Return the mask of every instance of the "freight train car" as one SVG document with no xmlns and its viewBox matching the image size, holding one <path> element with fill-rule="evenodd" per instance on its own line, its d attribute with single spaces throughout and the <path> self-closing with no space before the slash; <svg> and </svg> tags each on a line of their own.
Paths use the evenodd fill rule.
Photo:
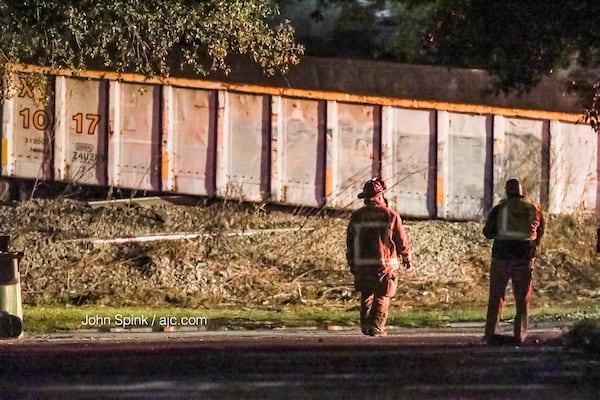
<svg viewBox="0 0 600 400">
<path fill-rule="evenodd" d="M 149 79 L 136 75 L 88 71 L 78 73 L 23 66 L 8 78 L 15 90 L 2 106 L 2 154 L 1 175 L 6 182 L 16 181 L 69 183 L 102 188 L 118 188 L 164 194 L 177 194 L 317 208 L 353 209 L 361 205 L 356 196 L 365 180 L 380 175 L 388 184 L 387 196 L 392 206 L 405 216 L 462 220 L 480 219 L 503 194 L 503 182 L 510 177 L 520 177 L 530 197 L 543 203 L 550 214 L 582 212 L 599 214 L 598 139 L 589 126 L 577 123 L 579 114 L 410 99 L 194 79 Z M 46 78 L 46 87 L 34 83 L 41 74 Z"/>
</svg>

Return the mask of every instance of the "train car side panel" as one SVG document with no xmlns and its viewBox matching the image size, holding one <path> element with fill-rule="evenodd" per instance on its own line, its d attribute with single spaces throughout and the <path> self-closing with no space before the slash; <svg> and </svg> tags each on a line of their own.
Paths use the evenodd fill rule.
<svg viewBox="0 0 600 400">
<path fill-rule="evenodd" d="M 107 82 L 61 77 L 56 78 L 56 115 L 57 123 L 55 129 L 55 176 L 58 181 L 69 181 L 83 184 L 105 186 L 108 180 L 106 174 L 107 112 Z"/>
<path fill-rule="evenodd" d="M 494 205 L 505 196 L 505 183 L 507 179 L 516 178 L 520 180 L 529 198 L 539 203 L 542 196 L 541 179 L 542 175 L 543 139 L 544 121 L 496 116 L 494 120 L 494 145 L 493 154 L 494 160 L 493 164 L 494 190 Z"/>
<path fill-rule="evenodd" d="M 270 120 L 270 112 L 265 112 L 267 96 L 232 93 L 224 93 L 223 130 L 219 136 L 220 140 L 217 144 L 217 196 L 249 201 L 263 201 L 268 195 L 265 191 L 265 184 L 270 174 L 270 166 L 266 165 L 270 159 L 270 139 L 269 134 Z"/>
<path fill-rule="evenodd" d="M 148 85 L 125 83 L 116 81 L 111 83 L 109 151 L 109 183 L 113 186 L 138 190 L 144 190 L 157 191 L 161 190 L 161 181 L 160 116 L 160 87 L 155 85 Z"/>
<path fill-rule="evenodd" d="M 272 127 L 273 149 L 272 153 L 273 173 L 272 185 L 273 189 L 272 197 L 274 201 L 286 204 L 316 207 L 321 206 L 322 198 L 318 197 L 321 191 L 317 189 L 324 183 L 318 180 L 320 165 L 319 149 L 320 125 L 319 101 L 276 97 L 273 100 L 273 114 Z"/>
<path fill-rule="evenodd" d="M 431 138 L 435 136 L 435 110 L 415 110 L 391 107 L 383 107 L 382 160 L 382 176 L 388 187 L 387 197 L 390 205 L 404 215 L 419 217 L 430 217 L 435 216 L 435 179 L 436 175 L 435 154 L 437 148 Z"/>
<path fill-rule="evenodd" d="M 45 90 L 34 87 L 30 81 L 31 75 L 27 74 L 13 74 L 8 78 L 16 88 L 16 95 L 5 100 L 3 108 L 3 130 L 2 145 L 3 149 L 2 166 L 2 175 L 30 179 L 53 180 L 53 154 L 54 106 L 51 88 L 55 78 L 48 75 Z"/>
<path fill-rule="evenodd" d="M 548 211 L 553 214 L 595 213 L 597 208 L 598 166 L 598 137 L 589 126 L 552 121 L 550 126 L 551 138 L 550 161 L 550 191 Z"/>
<path fill-rule="evenodd" d="M 438 124 L 439 128 L 438 177 L 438 212 L 442 218 L 461 220 L 478 219 L 484 214 L 485 204 L 486 178 L 491 172 L 486 169 L 486 164 L 488 157 L 487 144 L 488 138 L 491 134 L 490 116 L 442 112 Z"/>
<path fill-rule="evenodd" d="M 214 151 L 214 118 L 215 94 L 210 91 L 171 87 L 164 87 L 164 103 L 165 115 L 163 141 L 162 171 L 163 187 L 165 191 L 196 195 L 210 196 L 214 195 L 212 182 L 214 165 L 214 159 L 210 157 L 210 153 Z"/>
<path fill-rule="evenodd" d="M 331 160 L 328 159 L 328 169 L 332 171 L 332 190 L 328 200 L 328 205 L 337 208 L 356 208 L 361 206 L 362 202 L 357 199 L 357 195 L 360 191 L 365 181 L 379 174 L 380 161 L 376 159 L 376 144 L 379 139 L 375 136 L 380 134 L 376 128 L 376 124 L 381 120 L 377 112 L 378 107 L 358 104 L 330 102 L 327 113 L 328 123 L 328 137 L 331 129 L 331 142 L 326 143 L 331 147 Z"/>
</svg>

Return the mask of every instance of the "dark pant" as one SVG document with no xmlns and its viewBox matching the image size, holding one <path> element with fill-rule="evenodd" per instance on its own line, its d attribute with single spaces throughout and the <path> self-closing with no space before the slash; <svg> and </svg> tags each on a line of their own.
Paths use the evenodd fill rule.
<svg viewBox="0 0 600 400">
<path fill-rule="evenodd" d="M 360 317 L 361 329 L 364 334 L 371 335 L 383 334 L 385 331 L 391 299 L 395 294 L 397 286 L 397 275 L 393 274 L 383 274 L 380 276 L 357 276 L 355 279 L 355 287 L 361 294 L 361 300 Z"/>
<path fill-rule="evenodd" d="M 532 275 L 536 258 L 531 259 L 517 260 L 507 260 L 492 258 L 490 273 L 489 297 L 485 330 L 485 337 L 490 338 L 496 333 L 501 318 L 503 306 L 505 302 L 505 290 L 509 280 L 512 282 L 512 287 L 516 305 L 516 313 L 514 325 L 514 338 L 520 341 L 524 340 L 527 334 L 528 322 L 529 306 L 532 290 Z"/>
</svg>

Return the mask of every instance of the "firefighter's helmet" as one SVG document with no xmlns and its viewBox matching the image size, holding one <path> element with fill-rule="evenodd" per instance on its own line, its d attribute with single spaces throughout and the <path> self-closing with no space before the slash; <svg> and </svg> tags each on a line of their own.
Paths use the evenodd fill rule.
<svg viewBox="0 0 600 400">
<path fill-rule="evenodd" d="M 358 198 L 363 199 L 371 199 L 375 197 L 379 194 L 384 192 L 386 190 L 386 186 L 382 179 L 374 178 L 369 180 L 364 184 L 362 192 L 358 194 Z"/>
</svg>

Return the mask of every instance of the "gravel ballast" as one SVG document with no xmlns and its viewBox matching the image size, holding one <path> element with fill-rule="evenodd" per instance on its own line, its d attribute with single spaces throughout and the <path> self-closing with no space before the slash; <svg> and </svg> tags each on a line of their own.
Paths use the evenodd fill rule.
<svg viewBox="0 0 600 400">
<path fill-rule="evenodd" d="M 92 207 L 88 202 L 65 199 L 33 199 L 0 206 L 3 228 L 1 232 L 11 236 L 10 250 L 25 253 L 20 265 L 23 300 L 25 304 L 64 304 L 143 305 L 192 307 L 213 305 L 276 306 L 290 304 L 357 305 L 357 298 L 345 260 L 345 237 L 348 215 L 321 211 L 269 209 L 265 206 L 234 203 L 219 203 L 191 205 L 120 203 Z M 482 236 L 483 221 L 405 220 L 406 229 L 414 251 L 414 268 L 401 272 L 400 283 L 394 302 L 396 307 L 475 305 L 486 303 L 491 242 Z M 548 229 L 535 274 L 535 301 L 539 304 L 593 300 L 600 296 L 600 278 L 595 250 L 595 224 L 591 218 L 567 216 L 547 216 Z"/>
</svg>

